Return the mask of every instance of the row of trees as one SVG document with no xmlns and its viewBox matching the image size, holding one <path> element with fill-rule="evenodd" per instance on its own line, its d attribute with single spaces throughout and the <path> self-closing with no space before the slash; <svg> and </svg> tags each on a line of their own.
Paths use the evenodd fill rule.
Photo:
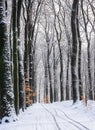
<svg viewBox="0 0 95 130">
<path fill-rule="evenodd" d="M 36 98 L 33 97 L 33 102 L 50 102 L 68 100 L 73 99 L 74 103 L 75 102 L 85 96 L 88 99 L 94 99 L 95 97 L 95 49 L 94 43 L 95 39 L 95 4 L 94 0 L 72 0 L 15 0 L 11 1 L 1 0 L 0 3 L 0 120 L 5 120 L 5 122 L 10 122 L 8 117 L 12 117 L 15 122 L 15 116 L 14 118 L 15 112 L 17 116 L 21 108 L 24 112 L 25 106 L 25 84 L 28 83 L 31 89 L 35 94 Z"/>
<path fill-rule="evenodd" d="M 66 100 L 72 99 L 75 103 L 78 99 L 86 98 L 87 99 L 94 99 L 95 97 L 95 85 L 94 78 L 95 80 L 94 61 L 95 63 L 94 54 L 94 47 L 95 33 L 94 20 L 95 22 L 94 2 L 93 0 L 83 1 L 84 0 L 78 1 L 79 0 L 74 1 L 70 1 L 66 0 L 63 1 L 59 0 L 53 0 L 51 1 L 46 1 L 43 6 L 42 12 L 38 25 L 39 25 L 39 29 L 38 38 L 36 42 L 37 46 L 39 45 L 39 50 L 35 50 L 40 53 L 40 60 L 38 69 L 39 67 L 43 68 L 41 75 L 39 77 L 39 68 L 36 75 L 38 75 L 37 79 L 38 81 L 37 90 L 40 96 L 38 96 L 38 101 L 43 101 L 43 96 L 46 100 L 47 96 L 50 102 Z M 40 44 L 39 42 L 40 37 L 42 37 Z M 44 95 L 41 95 L 42 91 L 44 91 Z M 39 55 L 37 57 L 39 60 Z"/>
</svg>

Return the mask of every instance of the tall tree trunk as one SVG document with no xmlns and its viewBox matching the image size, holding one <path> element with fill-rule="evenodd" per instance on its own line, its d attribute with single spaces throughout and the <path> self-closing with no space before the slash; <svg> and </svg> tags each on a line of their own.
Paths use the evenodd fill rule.
<svg viewBox="0 0 95 130">
<path fill-rule="evenodd" d="M 12 80 L 11 73 L 10 58 L 10 50 L 8 40 L 7 25 L 7 23 L 5 13 L 4 2 L 6 1 L 2 0 L 0 2 L 0 123 L 2 119 L 2 118 L 6 116 L 6 117 L 10 117 L 14 118 L 13 117 L 12 113 L 16 113 L 14 111 L 14 101 L 13 103 L 14 99 L 13 89 Z M 8 118 L 6 118 L 5 122 L 9 122 Z"/>
<path fill-rule="evenodd" d="M 50 93 L 50 101 L 52 104 L 53 100 L 53 96 L 52 83 L 51 70 L 50 64 L 50 60 L 49 47 L 49 43 L 47 43 L 47 58 L 48 70 L 49 81 Z"/>
<path fill-rule="evenodd" d="M 70 91 L 70 85 L 69 80 L 70 74 L 69 76 L 70 66 L 71 50 L 71 46 L 70 42 L 71 44 L 71 39 L 68 28 L 66 22 L 66 17 L 65 19 L 66 15 L 64 10 L 64 16 L 63 20 L 64 24 L 65 32 L 68 44 L 67 57 L 67 64 L 66 77 L 66 100 L 70 100 L 70 93 L 69 95 Z"/>
<path fill-rule="evenodd" d="M 72 10 L 71 17 L 71 24 L 72 38 L 72 47 L 71 62 L 71 69 L 72 79 L 72 83 L 73 97 L 73 102 L 75 103 L 76 102 L 78 98 L 77 89 L 78 85 L 77 87 L 78 83 L 78 78 L 76 73 L 77 65 L 77 48 L 78 44 L 77 35 L 77 19 L 78 17 L 77 10 L 79 2 L 79 0 L 73 0 Z"/>
<path fill-rule="evenodd" d="M 93 82 L 94 86 L 93 84 L 94 90 L 94 101 L 95 99 L 95 43 L 94 46 L 94 84 Z M 95 40 L 95 33 L 94 35 L 94 42 Z"/>
<path fill-rule="evenodd" d="M 12 23 L 13 37 L 13 68 L 14 72 L 13 70 L 14 77 L 13 81 L 14 79 L 14 89 L 15 103 L 15 108 L 17 116 L 19 113 L 19 83 L 18 68 L 18 52 L 17 47 L 18 49 L 17 36 L 17 4 L 16 0 L 13 0 L 12 7 Z"/>
<path fill-rule="evenodd" d="M 24 0 L 18 0 L 17 8 L 18 6 L 17 11 L 17 27 L 18 41 L 18 48 L 19 46 L 18 52 L 18 56 L 19 70 L 19 108 L 23 110 L 24 112 L 25 104 L 25 93 L 24 90 L 25 92 L 24 87 L 24 72 L 23 57 L 22 52 L 21 48 L 22 48 L 20 37 L 20 31 L 21 31 L 20 27 L 20 23 L 21 9 L 23 1 Z"/>
<path fill-rule="evenodd" d="M 69 92 L 70 90 L 69 90 L 69 63 L 71 62 L 69 61 L 70 60 L 70 58 L 68 53 L 68 57 L 67 57 L 67 70 L 66 71 L 68 71 L 66 72 L 66 100 L 69 100 L 70 98 L 69 98 Z M 68 52 L 69 53 L 69 52 Z"/>
<path fill-rule="evenodd" d="M 54 61 L 53 66 L 53 70 L 54 82 L 54 101 L 58 101 L 58 96 L 57 83 L 56 70 L 57 65 L 56 67 L 55 53 L 55 45 L 53 45 L 53 63 Z"/>
<path fill-rule="evenodd" d="M 28 23 L 28 44 L 29 58 L 29 78 L 30 88 L 34 91 L 35 91 L 34 78 L 34 72 L 35 74 L 34 69 L 34 58 L 35 54 L 34 41 L 34 37 L 35 25 L 33 24 L 34 22 L 32 20 L 32 14 L 33 16 L 32 11 L 32 7 L 34 4 L 30 1 L 29 0 L 28 7 L 27 19 Z M 34 103 L 34 100 L 33 101 Z"/>
<path fill-rule="evenodd" d="M 28 80 L 29 82 L 29 56 L 28 43 L 28 20 L 25 21 L 25 26 L 24 39 L 25 37 L 24 41 L 25 41 L 24 45 L 25 49 L 24 54 L 24 74 L 25 80 Z"/>
<path fill-rule="evenodd" d="M 79 85 L 79 92 L 80 100 L 83 95 L 83 86 L 82 81 L 81 77 L 82 79 L 81 72 L 81 49 L 82 43 L 80 34 L 79 23 L 79 19 L 77 17 L 77 27 L 78 41 L 79 45 L 78 58 L 78 71 Z M 79 10 L 77 7 L 77 13 L 78 15 L 78 10 Z"/>
<path fill-rule="evenodd" d="M 87 44 L 87 55 L 88 65 L 87 63 L 88 67 L 88 79 L 89 85 L 88 83 L 89 88 L 88 86 L 89 90 L 89 99 L 93 99 L 92 88 L 92 82 L 91 71 L 91 67 L 90 63 L 91 65 L 90 58 L 91 60 L 90 55 L 90 40 L 88 34 L 87 27 L 87 23 L 84 12 L 83 5 L 83 0 L 81 0 L 81 6 L 83 18 L 84 22 L 84 27 L 85 25 L 84 30 L 85 28 L 85 34 L 88 46 Z"/>
<path fill-rule="evenodd" d="M 60 58 L 60 88 L 61 94 L 60 92 L 61 96 L 60 98 L 62 98 L 59 100 L 63 101 L 64 99 L 64 94 L 63 81 L 63 59 L 61 47 L 59 42 L 58 45 L 59 43 L 58 47 L 59 45 Z"/>
<path fill-rule="evenodd" d="M 64 100 L 64 87 L 63 87 L 63 55 L 62 55 L 62 49 L 61 49 L 62 29 L 61 28 L 60 18 L 59 18 L 60 16 L 59 16 L 59 13 L 58 14 L 56 14 L 56 9 L 55 9 L 54 1 L 52 0 L 53 13 L 54 12 L 54 27 L 56 32 L 57 42 L 58 42 L 59 55 L 60 55 L 60 99 L 61 101 Z M 58 25 L 56 25 L 56 22 L 58 22 Z M 57 26 L 59 26 L 59 30 L 58 30 Z M 60 8 L 60 6 L 59 7 Z M 60 9 L 59 10 L 60 10 Z M 60 12 L 60 11 L 59 11 Z M 57 21 L 58 20 L 58 21 Z"/>
<path fill-rule="evenodd" d="M 45 99 L 48 98 L 48 71 L 47 60 L 45 58 L 45 69 L 44 67 L 45 70 L 44 71 L 45 75 L 44 73 L 45 77 L 44 86 L 45 90 L 44 88 L 45 91 L 44 92 L 44 97 Z"/>
</svg>

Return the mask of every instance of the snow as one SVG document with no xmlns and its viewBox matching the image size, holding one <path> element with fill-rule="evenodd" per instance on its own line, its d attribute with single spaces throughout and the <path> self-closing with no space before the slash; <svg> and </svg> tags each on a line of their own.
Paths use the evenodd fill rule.
<svg viewBox="0 0 95 130">
<path fill-rule="evenodd" d="M 6 123 L 4 123 L 0 125 L 0 130 L 95 130 L 95 102 L 93 101 L 88 101 L 88 105 L 86 107 L 84 103 L 79 101 L 77 103 L 73 105 L 72 101 L 65 101 L 63 102 L 57 102 L 50 104 L 42 104 L 38 103 L 34 104 L 30 107 L 25 110 L 25 112 L 20 112 L 20 116 L 19 114 L 18 119 L 16 122 Z"/>
<path fill-rule="evenodd" d="M 0 24 L 6 24 L 7 23 L 5 19 L 4 18 L 1 22 L 0 20 Z"/>
</svg>

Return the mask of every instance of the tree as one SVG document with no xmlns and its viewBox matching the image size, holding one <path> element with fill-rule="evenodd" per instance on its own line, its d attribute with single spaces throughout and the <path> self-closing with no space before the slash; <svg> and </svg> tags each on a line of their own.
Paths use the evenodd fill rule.
<svg viewBox="0 0 95 130">
<path fill-rule="evenodd" d="M 19 109 L 22 109 L 24 112 L 25 104 L 25 94 L 24 85 L 25 87 L 24 78 L 24 66 L 23 59 L 24 57 L 22 51 L 24 50 L 20 48 L 22 48 L 22 44 L 20 36 L 21 34 L 21 27 L 20 23 L 21 19 L 20 20 L 21 16 L 21 13 L 23 0 L 18 0 L 17 7 L 17 30 L 18 44 L 19 49 L 18 50 L 18 66 L 19 80 Z"/>
<path fill-rule="evenodd" d="M 59 0 L 59 4 L 58 7 L 59 5 L 59 10 L 57 14 L 56 12 L 54 2 L 53 0 L 52 1 L 53 10 L 54 16 L 54 26 L 56 34 L 56 37 L 58 45 L 59 52 L 60 58 L 60 99 L 61 101 L 64 100 L 64 94 L 63 81 L 63 57 L 61 44 L 62 36 L 62 31 L 60 19 L 59 15 L 60 13 L 60 5 L 61 7 L 60 3 L 61 4 Z M 58 24 L 57 22 L 58 20 Z"/>
<path fill-rule="evenodd" d="M 12 26 L 11 27 L 13 34 L 12 33 L 13 39 L 12 43 L 13 49 L 12 47 L 13 51 L 13 69 L 12 67 L 13 71 L 13 79 L 14 89 L 15 103 L 15 108 L 17 116 L 19 113 L 19 82 L 18 67 L 18 49 L 17 34 L 17 2 L 18 1 L 14 0 L 12 2 L 12 17 L 11 15 Z"/>
<path fill-rule="evenodd" d="M 81 67 L 81 54 L 82 46 L 82 42 L 80 32 L 79 20 L 78 17 L 76 21 L 77 23 L 77 29 L 78 41 L 79 45 L 78 54 L 78 71 L 79 85 L 79 93 L 80 99 L 81 101 L 81 97 L 83 96 L 83 87 L 82 80 Z M 79 13 L 79 7 L 77 7 L 77 16 Z"/>
<path fill-rule="evenodd" d="M 71 62 L 71 67 L 72 81 L 73 96 L 73 102 L 75 103 L 76 102 L 78 98 L 77 89 L 78 85 L 77 87 L 78 83 L 78 79 L 76 71 L 77 69 L 77 53 L 78 43 L 77 34 L 78 36 L 77 28 L 77 24 L 78 12 L 78 8 L 79 0 L 74 0 L 73 2 L 71 16 L 71 24 L 72 38 L 72 47 Z"/>
<path fill-rule="evenodd" d="M 47 28 L 46 26 L 45 32 L 46 38 L 47 50 L 46 49 L 47 55 L 46 53 L 47 57 L 46 55 L 47 59 L 47 67 L 48 73 L 49 83 L 50 93 L 49 91 L 50 95 L 50 101 L 52 104 L 53 100 L 53 94 L 52 81 L 51 71 L 50 58 L 52 47 L 52 45 L 50 43 L 49 32 L 47 32 Z M 49 29 L 48 28 L 48 30 L 49 30 Z"/>
<path fill-rule="evenodd" d="M 30 87 L 35 93 L 36 89 L 36 85 L 35 80 L 36 75 L 35 71 L 36 73 L 35 68 L 35 53 L 36 49 L 35 34 L 36 26 L 37 22 L 41 9 L 43 1 L 44 0 L 34 1 L 36 0 L 30 1 L 32 0 L 27 1 L 27 0 L 25 1 L 26 11 L 26 18 L 24 15 L 25 23 L 25 51 L 24 58 L 24 62 L 25 70 L 24 68 L 25 74 L 25 79 L 26 77 L 29 81 Z M 24 10 L 25 12 L 25 7 Z"/>
<path fill-rule="evenodd" d="M 13 87 L 11 73 L 10 57 L 10 49 L 8 41 L 7 25 L 6 20 L 5 11 L 4 0 L 1 0 L 0 3 L 0 119 L 1 121 L 4 117 L 8 117 L 5 119 L 5 122 L 9 122 L 8 116 L 9 117 L 10 117 L 14 118 L 12 116 L 14 115 L 11 115 L 15 113 L 14 108 L 14 98 Z"/>
<path fill-rule="evenodd" d="M 92 92 L 92 81 L 91 68 L 91 62 L 90 59 L 91 61 L 90 48 L 91 44 L 90 43 L 90 34 L 89 36 L 90 33 L 88 31 L 88 25 L 89 21 L 88 16 L 89 18 L 88 14 L 88 10 L 89 6 L 87 6 L 87 12 L 86 10 L 87 14 L 87 15 L 85 13 L 84 8 L 84 4 L 83 0 L 81 0 L 81 8 L 83 17 L 84 27 L 85 34 L 87 43 L 88 44 L 87 47 L 87 60 L 88 64 L 87 62 L 88 68 L 87 72 L 88 70 L 88 84 L 89 88 L 88 86 L 89 92 L 89 99 L 93 99 Z M 86 17 L 84 16 L 86 15 Z M 87 20 L 86 19 L 87 16 Z"/>
</svg>

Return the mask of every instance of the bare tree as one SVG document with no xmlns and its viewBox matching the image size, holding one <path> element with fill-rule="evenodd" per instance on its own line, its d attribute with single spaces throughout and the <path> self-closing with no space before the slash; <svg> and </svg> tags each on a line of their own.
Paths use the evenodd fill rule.
<svg viewBox="0 0 95 130">
<path fill-rule="evenodd" d="M 54 28 L 55 28 L 55 32 L 56 32 L 57 43 L 58 42 L 59 54 L 60 54 L 60 92 L 62 93 L 60 95 L 62 95 L 60 97 L 61 99 L 61 101 L 64 100 L 64 90 L 63 90 L 63 54 L 62 54 L 62 48 L 61 48 L 62 29 L 61 29 L 61 23 L 60 24 L 59 13 L 60 13 L 60 1 L 59 1 L 59 10 L 57 14 L 55 9 L 54 1 L 52 0 L 53 13 L 54 13 Z M 57 23 L 57 20 L 58 20 L 58 23 Z M 57 25 L 58 24 L 58 25 Z M 57 27 L 58 26 L 58 27 Z"/>
<path fill-rule="evenodd" d="M 88 65 L 87 63 L 88 67 L 88 84 L 89 88 L 88 86 L 89 92 L 89 99 L 93 99 L 92 94 L 92 83 L 91 70 L 91 63 L 90 59 L 91 61 L 90 50 L 90 39 L 88 29 L 88 22 L 89 24 L 88 19 L 88 14 L 86 16 L 85 18 L 84 4 L 83 0 L 81 2 L 81 7 L 83 18 L 84 24 L 84 28 L 86 39 L 88 45 L 87 46 L 87 55 Z M 89 6 L 87 6 L 87 13 L 88 13 L 88 11 Z M 87 16 L 87 21 L 86 19 Z"/>
<path fill-rule="evenodd" d="M 35 76 L 36 76 L 35 73 L 35 52 L 36 48 L 35 35 L 35 30 L 37 22 L 41 9 L 43 1 L 43 0 L 36 1 L 32 0 L 33 1 L 28 0 L 30 1 L 25 1 L 26 11 L 26 16 L 27 14 L 26 18 L 24 15 L 25 23 L 25 56 L 24 54 L 25 58 L 24 56 L 25 63 L 24 61 L 25 69 L 25 78 L 29 78 L 30 88 L 34 90 L 32 91 L 36 91 Z M 24 10 L 25 12 L 25 7 Z"/>
<path fill-rule="evenodd" d="M 12 51 L 13 55 L 13 77 L 14 89 L 15 103 L 15 108 L 17 116 L 19 113 L 19 82 L 18 67 L 18 52 L 17 47 L 18 49 L 17 38 L 17 1 L 15 0 L 13 0 L 12 5 L 12 14 L 11 18 L 12 26 L 11 25 L 13 40 L 12 41 L 12 45 L 13 49 L 12 47 L 13 51 L 12 49 L 13 53 Z"/>
<path fill-rule="evenodd" d="M 78 34 L 77 29 L 77 23 L 78 13 L 78 9 L 79 1 L 77 0 L 73 0 L 72 10 L 71 17 L 71 23 L 72 37 L 72 47 L 71 62 L 71 67 L 72 81 L 73 96 L 73 102 L 75 103 L 76 102 L 78 98 L 77 89 L 78 85 L 77 87 L 78 83 L 78 78 L 76 73 L 77 65 L 77 50 L 78 42 L 77 37 L 78 39 L 77 34 Z"/>
<path fill-rule="evenodd" d="M 0 2 L 0 44 L 1 42 L 0 47 L 0 124 L 2 119 L 4 119 L 2 118 L 6 116 L 7 117 L 5 121 L 5 122 L 9 122 L 9 121 L 8 117 L 12 117 L 13 118 L 12 112 L 13 114 L 15 113 L 14 108 L 14 95 L 13 91 L 12 78 L 11 73 L 10 58 L 10 49 L 8 41 L 7 23 L 6 21 L 5 10 L 4 6 L 5 4 L 4 2 L 6 1 L 2 0 Z"/>
<path fill-rule="evenodd" d="M 20 29 L 21 23 L 20 25 L 21 19 L 21 13 L 23 0 L 18 0 L 17 7 L 17 31 L 18 45 L 19 49 L 18 50 L 18 65 L 19 79 L 19 109 L 22 109 L 24 112 L 25 104 L 25 94 L 24 85 L 25 87 L 24 78 L 24 71 L 23 56 L 23 52 L 22 54 L 23 49 L 20 48 L 24 47 L 22 45 L 20 34 L 21 36 L 21 27 Z"/>
</svg>

